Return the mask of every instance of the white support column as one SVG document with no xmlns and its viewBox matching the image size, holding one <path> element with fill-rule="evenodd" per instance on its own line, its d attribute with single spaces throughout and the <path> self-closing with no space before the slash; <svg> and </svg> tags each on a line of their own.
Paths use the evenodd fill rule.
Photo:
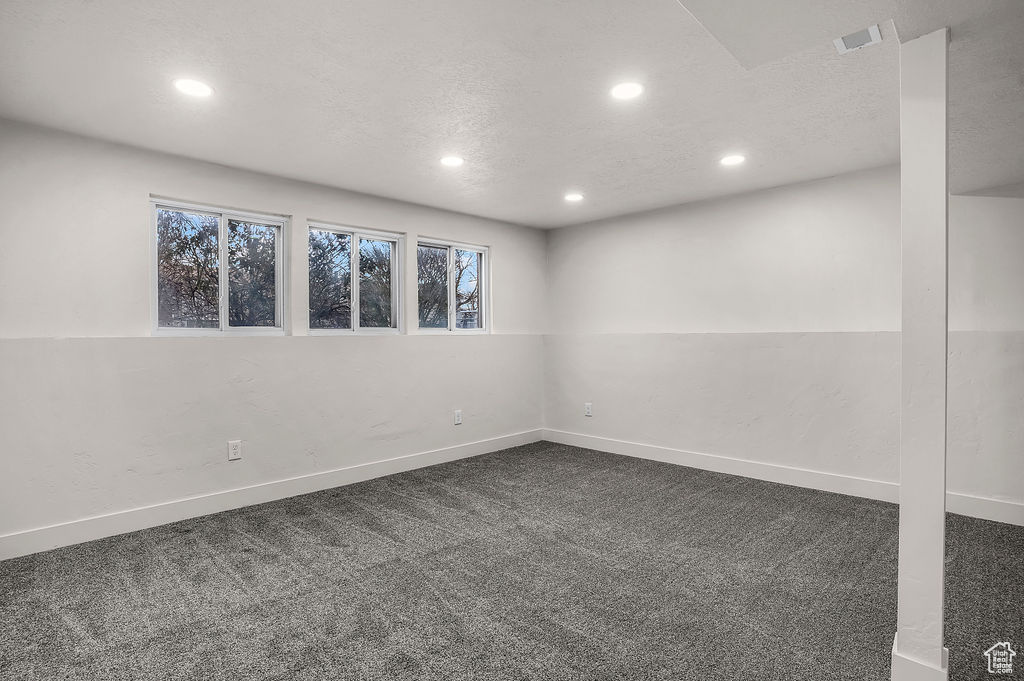
<svg viewBox="0 0 1024 681">
<path fill-rule="evenodd" d="M 947 357 L 947 173 L 947 78 L 948 28 L 903 43 L 900 50 L 901 104 L 902 295 L 898 616 L 892 656 L 892 681 L 946 681 L 948 652 L 943 648 Z"/>
</svg>

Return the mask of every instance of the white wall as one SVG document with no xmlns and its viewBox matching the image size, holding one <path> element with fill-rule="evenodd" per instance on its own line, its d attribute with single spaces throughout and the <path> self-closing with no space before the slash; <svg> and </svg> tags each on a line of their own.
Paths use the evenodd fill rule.
<svg viewBox="0 0 1024 681">
<path fill-rule="evenodd" d="M 0 376 L 0 430 L 3 440 L 3 473 L 0 477 L 0 546 L 5 535 L 94 516 L 200 496 L 526 432 L 536 437 L 542 418 L 545 234 L 539 231 L 105 143 L 0 120 Z M 405 318 L 415 327 L 415 243 L 417 234 L 491 246 L 494 333 L 461 337 L 416 335 L 307 337 L 306 219 L 313 219 L 407 233 Z M 150 194 L 221 206 L 290 215 L 289 335 L 283 337 L 151 338 Z M 224 445 L 229 438 L 244 440 L 244 461 L 228 463 Z M 453 408 L 464 409 L 465 423 L 455 428 L 451 422 Z"/>
<path fill-rule="evenodd" d="M 974 196 L 952 196 L 949 205 L 950 288 L 949 292 L 950 326 L 951 331 L 1024 331 L 1024 216 L 1024 199 Z"/>
<path fill-rule="evenodd" d="M 891 167 L 554 231 L 549 239 L 551 335 L 546 337 L 545 424 L 551 437 L 625 452 L 677 451 L 669 459 L 781 480 L 812 479 L 812 484 L 835 490 L 872 490 L 871 495 L 894 499 L 898 477 L 899 173 Z M 1014 199 L 951 197 L 949 490 L 956 493 L 952 509 L 1024 521 L 1024 508 L 979 502 L 972 497 L 1024 503 L 1024 428 L 1017 424 L 1024 398 L 1024 269 L 1015 264 L 1024 243 L 1024 202 Z M 583 402 L 593 402 L 594 417 L 583 416 Z M 714 457 L 745 460 L 727 463 Z"/>
<path fill-rule="evenodd" d="M 949 380 L 947 488 L 978 496 L 1024 502 L 1024 318 L 1024 199 L 1004 197 L 952 196 L 949 207 L 950 291 Z"/>
<path fill-rule="evenodd" d="M 890 168 L 562 229 L 552 232 L 549 246 L 551 333 L 732 333 L 788 331 L 896 331 L 899 321 L 898 225 L 899 191 L 897 169 Z"/>
<path fill-rule="evenodd" d="M 135 149 L 0 120 L 0 192 L 4 246 L 0 253 L 0 337 L 54 337 L 147 336 L 150 331 L 150 194 L 194 202 L 291 216 L 291 320 L 296 334 L 306 329 L 306 220 L 317 220 L 406 233 L 414 243 L 416 234 L 493 246 L 494 329 L 500 333 L 539 333 L 542 329 L 545 262 L 545 232 L 506 224 Z M 415 310 L 414 285 L 409 280 L 408 310 Z M 112 265 L 111 254 L 124 254 Z"/>
<path fill-rule="evenodd" d="M 897 476 L 899 195 L 897 168 L 888 168 L 549 232 L 544 232 L 128 148 L 0 120 L 0 381 L 7 388 L 0 397 L 4 473 L 0 478 L 0 555 L 118 531 L 468 454 L 535 438 L 543 422 L 550 436 L 610 450 L 649 455 L 659 446 L 666 460 L 892 499 Z M 952 197 L 951 223 L 949 484 L 964 511 L 1024 521 L 1019 505 L 994 508 L 986 499 L 1024 503 L 1024 425 L 1024 269 L 1015 264 L 1024 242 L 1024 199 Z M 308 218 L 407 233 L 409 257 L 418 234 L 492 247 L 493 334 L 469 336 L 310 337 L 306 335 L 305 227 Z M 291 216 L 288 335 L 282 337 L 150 338 L 150 194 Z M 406 259 L 406 319 L 415 320 L 414 257 Z M 225 441 L 245 440 L 244 461 L 226 462 Z M 136 520 L 104 521 L 138 506 L 150 508 Z M 451 426 L 451 409 L 465 410 L 465 425 Z M 583 401 L 594 402 L 594 418 L 583 417 Z"/>
</svg>

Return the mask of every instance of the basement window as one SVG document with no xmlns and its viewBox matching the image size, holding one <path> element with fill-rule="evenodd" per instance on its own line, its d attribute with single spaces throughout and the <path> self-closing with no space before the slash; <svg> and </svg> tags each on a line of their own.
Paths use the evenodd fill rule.
<svg viewBox="0 0 1024 681">
<path fill-rule="evenodd" d="M 225 332 L 282 333 L 282 234 L 286 221 L 284 217 L 223 211 L 192 205 L 154 202 L 156 266 L 155 289 L 156 331 L 160 333 L 218 333 Z"/>
<path fill-rule="evenodd" d="M 340 332 L 393 333 L 400 331 L 400 309 L 399 258 L 401 239 L 399 235 L 321 224 L 311 224 L 309 230 L 309 326 L 311 334 Z"/>
<path fill-rule="evenodd" d="M 487 248 L 453 243 L 423 241 L 418 244 L 417 253 L 419 327 L 421 331 L 449 331 L 454 332 L 481 331 L 485 329 L 486 263 Z"/>
</svg>

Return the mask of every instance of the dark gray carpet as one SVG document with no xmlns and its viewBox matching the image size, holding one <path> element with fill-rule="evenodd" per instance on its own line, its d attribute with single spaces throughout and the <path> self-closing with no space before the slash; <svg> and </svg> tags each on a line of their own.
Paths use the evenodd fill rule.
<svg viewBox="0 0 1024 681">
<path fill-rule="evenodd" d="M 311 679 L 622 680 L 887 679 L 895 616 L 896 506 L 557 445 L 540 443 L 346 487 L 188 521 L 0 563 L 0 679 L 191 679 Z M 1024 528 L 951 516 L 949 523 L 949 644 L 955 680 L 986 678 L 982 651 L 998 639 L 1024 644 Z"/>
</svg>

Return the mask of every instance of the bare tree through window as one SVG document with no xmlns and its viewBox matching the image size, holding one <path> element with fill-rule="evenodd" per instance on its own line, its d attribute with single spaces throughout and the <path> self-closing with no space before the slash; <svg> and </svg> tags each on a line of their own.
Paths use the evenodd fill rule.
<svg viewBox="0 0 1024 681">
<path fill-rule="evenodd" d="M 351 245 L 352 237 L 348 234 L 312 229 L 309 236 L 309 293 L 310 329 L 350 329 L 352 324 L 351 295 Z"/>
<path fill-rule="evenodd" d="M 418 315 L 420 328 L 447 328 L 449 308 L 448 285 L 448 248 L 419 244 L 417 251 L 418 283 Z"/>
<path fill-rule="evenodd" d="M 162 208 L 157 210 L 158 292 L 158 324 L 163 327 L 192 328 L 219 328 L 219 220 L 217 216 Z"/>
<path fill-rule="evenodd" d="M 479 277 L 482 254 L 474 251 L 455 249 L 454 254 L 454 273 L 456 297 L 456 312 L 455 327 L 465 329 L 482 327 L 482 321 L 480 313 L 480 292 Z"/>
<path fill-rule="evenodd" d="M 228 228 L 228 313 L 229 325 L 237 327 L 272 327 L 277 325 L 276 314 L 276 247 L 277 229 L 273 226 L 230 220 Z"/>
<path fill-rule="evenodd" d="M 420 244 L 417 250 L 419 328 L 458 329 L 482 329 L 484 325 L 483 312 L 481 302 L 481 277 L 484 255 L 482 251 L 448 245 Z"/>
<path fill-rule="evenodd" d="M 359 326 L 365 328 L 386 328 L 394 326 L 392 287 L 392 256 L 393 244 L 389 241 L 361 238 L 359 244 Z"/>
</svg>

